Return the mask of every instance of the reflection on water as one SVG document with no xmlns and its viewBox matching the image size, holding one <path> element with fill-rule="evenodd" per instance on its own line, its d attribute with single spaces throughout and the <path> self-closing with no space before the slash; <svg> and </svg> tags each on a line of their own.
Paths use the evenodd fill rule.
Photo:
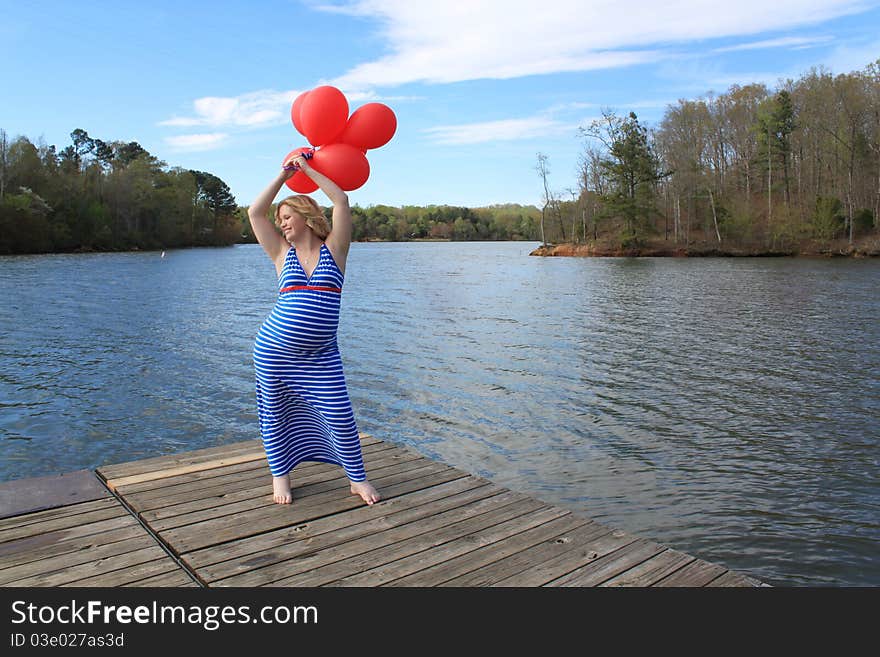
<svg viewBox="0 0 880 657">
<path fill-rule="evenodd" d="M 360 429 L 532 495 L 779 585 L 879 585 L 877 446 L 880 405 L 880 332 L 876 320 L 880 262 L 768 259 L 595 259 L 527 257 L 534 243 L 370 244 L 352 245 L 343 302 L 339 344 Z M 42 475 L 254 438 L 258 435 L 250 355 L 254 335 L 275 299 L 274 269 L 257 245 L 231 248 L 120 254 L 8 257 L 0 260 L 0 392 L 1 480 Z"/>
</svg>

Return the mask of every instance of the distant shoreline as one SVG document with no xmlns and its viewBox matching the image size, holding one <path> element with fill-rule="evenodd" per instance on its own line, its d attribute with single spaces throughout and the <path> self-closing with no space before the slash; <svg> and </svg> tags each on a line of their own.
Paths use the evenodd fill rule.
<svg viewBox="0 0 880 657">
<path fill-rule="evenodd" d="M 92 248 L 80 248 L 65 250 L 53 250 L 15 253 L 0 253 L 0 258 L 8 257 L 44 255 L 75 255 L 98 254 L 133 253 L 146 253 L 203 248 L 230 248 L 243 245 L 258 245 L 257 241 L 241 241 L 227 244 L 205 245 L 207 244 L 147 247 L 115 248 L 104 249 Z M 406 240 L 390 240 L 374 238 L 359 240 L 353 240 L 351 244 L 384 243 L 396 243 L 400 244 L 450 242 L 466 243 L 483 242 L 514 242 L 533 243 L 541 241 L 532 239 L 526 240 L 454 240 L 450 238 L 414 238 Z"/>
<path fill-rule="evenodd" d="M 880 238 L 874 237 L 861 240 L 851 245 L 845 239 L 829 243 L 807 243 L 785 248 L 749 248 L 706 242 L 698 242 L 687 245 L 671 243 L 667 241 L 657 240 L 649 242 L 641 246 L 625 248 L 614 244 L 601 242 L 548 244 L 540 246 L 528 255 L 551 257 L 557 256 L 580 257 L 780 257 L 867 258 L 880 256 Z"/>
<path fill-rule="evenodd" d="M 880 237 L 874 236 L 856 241 L 852 246 L 845 239 L 827 243 L 806 242 L 800 245 L 786 248 L 751 248 L 700 241 L 686 245 L 664 240 L 652 240 L 640 246 L 624 248 L 610 240 L 584 243 L 566 243 L 540 245 L 529 253 L 530 256 L 560 257 L 783 257 L 852 258 L 870 258 L 880 256 Z M 194 248 L 227 248 L 240 245 L 253 244 L 258 242 L 243 241 L 222 245 L 204 245 L 168 246 L 151 248 L 109 249 L 104 250 L 88 248 L 60 251 L 48 251 L 0 255 L 6 256 L 116 253 L 158 252 Z M 540 240 L 453 240 L 449 238 L 415 238 L 407 240 L 389 240 L 370 238 L 351 242 L 354 243 L 491 242 L 535 242 Z"/>
</svg>

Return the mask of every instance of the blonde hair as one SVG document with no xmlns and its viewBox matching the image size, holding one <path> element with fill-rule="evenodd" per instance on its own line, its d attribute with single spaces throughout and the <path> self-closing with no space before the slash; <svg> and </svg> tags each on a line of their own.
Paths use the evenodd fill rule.
<svg viewBox="0 0 880 657">
<path fill-rule="evenodd" d="M 280 227 L 280 214 L 282 207 L 287 206 L 303 216 L 308 227 L 322 240 L 326 239 L 330 232 L 330 225 L 325 217 L 321 208 L 315 200 L 306 195 L 294 195 L 286 198 L 279 202 L 275 210 L 275 224 Z"/>
</svg>

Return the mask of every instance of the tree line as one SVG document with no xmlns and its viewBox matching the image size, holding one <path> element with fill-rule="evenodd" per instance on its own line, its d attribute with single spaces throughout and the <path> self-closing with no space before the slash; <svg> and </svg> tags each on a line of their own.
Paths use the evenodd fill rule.
<svg viewBox="0 0 880 657">
<path fill-rule="evenodd" d="M 226 183 L 211 173 L 167 166 L 136 142 L 106 141 L 89 136 L 82 128 L 71 132 L 72 143 L 59 151 L 54 145 L 35 144 L 25 137 L 11 138 L 0 128 L 0 254 L 88 250 L 121 250 L 232 244 L 241 238 L 237 204 Z"/>
<path fill-rule="evenodd" d="M 374 241 L 448 240 L 457 241 L 538 240 L 540 212 L 536 206 L 526 206 L 515 204 L 502 204 L 478 208 L 443 205 L 393 207 L 386 205 L 375 205 L 364 208 L 357 205 L 352 206 L 353 227 L 352 236 L 353 241 Z M 256 242 L 246 218 L 246 211 L 241 208 L 243 241 Z M 332 207 L 323 209 L 329 221 L 332 214 Z"/>
<path fill-rule="evenodd" d="M 669 105 L 660 123 L 649 130 L 634 113 L 622 116 L 605 109 L 601 119 L 579 129 L 583 143 L 578 172 L 578 189 L 567 191 L 571 198 L 551 189 L 549 156 L 538 152 L 536 167 L 543 189 L 539 240 L 546 243 L 608 241 L 627 248 L 661 240 L 683 245 L 701 243 L 729 248 L 787 251 L 809 244 L 876 239 L 880 212 L 880 63 L 879 59 L 861 71 L 836 76 L 823 69 L 813 69 L 796 80 L 788 80 L 772 91 L 762 84 L 734 85 L 725 93 Z"/>
<path fill-rule="evenodd" d="M 71 133 L 71 143 L 62 149 L 20 136 L 12 139 L 0 128 L 0 254 L 76 251 L 96 251 L 214 246 L 255 241 L 245 208 L 238 205 L 227 184 L 212 173 L 167 166 L 136 142 L 103 141 L 78 128 Z M 455 206 L 353 207 L 355 240 L 404 240 L 427 239 L 472 240 L 537 240 L 539 211 L 536 207 L 510 204 L 475 209 Z"/>
<path fill-rule="evenodd" d="M 541 207 L 508 204 L 479 208 L 448 206 L 354 206 L 353 240 L 539 240 L 545 243 L 612 243 L 624 248 L 660 242 L 688 246 L 701 243 L 730 251 L 796 252 L 805 245 L 877 239 L 880 210 L 880 63 L 880 59 L 857 72 L 837 75 L 817 68 L 770 91 L 764 84 L 733 85 L 727 92 L 670 105 L 659 124 L 648 129 L 633 112 L 622 117 L 607 109 L 588 126 L 582 126 L 577 188 L 559 192 L 552 188 L 549 156 L 538 152 L 536 167 L 543 195 Z M 20 137 L 12 139 L 0 128 L 0 253 L 163 248 L 229 244 L 254 240 L 246 214 L 223 181 L 211 173 L 167 166 L 135 142 L 104 142 L 77 128 L 64 149 Z"/>
</svg>

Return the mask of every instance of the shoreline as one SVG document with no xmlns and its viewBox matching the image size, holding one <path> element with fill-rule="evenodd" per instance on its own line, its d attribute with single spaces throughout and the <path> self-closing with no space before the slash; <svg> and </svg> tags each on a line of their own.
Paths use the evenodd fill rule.
<svg viewBox="0 0 880 657">
<path fill-rule="evenodd" d="M 535 249 L 528 255 L 550 257 L 675 257 L 679 258 L 696 257 L 805 257 L 828 258 L 868 258 L 880 256 L 880 239 L 875 238 L 862 240 L 852 245 L 845 241 L 825 244 L 809 243 L 785 249 L 726 247 L 717 244 L 700 242 L 687 245 L 652 242 L 641 246 L 627 248 L 603 242 L 546 244 Z"/>
<path fill-rule="evenodd" d="M 652 240 L 640 246 L 625 248 L 608 240 L 584 243 L 565 242 L 557 244 L 549 243 L 539 246 L 530 252 L 529 256 L 560 257 L 673 257 L 677 258 L 698 257 L 802 257 L 825 258 L 871 258 L 880 256 L 880 237 L 869 237 L 856 241 L 852 246 L 845 239 L 827 243 L 807 242 L 795 247 L 774 249 L 766 248 L 728 247 L 711 242 L 694 242 L 688 245 L 676 244 L 661 240 Z M 87 248 L 59 251 L 43 251 L 23 253 L 4 253 L 0 256 L 90 254 L 156 252 L 202 248 L 225 248 L 258 243 L 247 241 L 218 245 L 187 245 L 150 248 L 110 249 L 104 250 Z M 361 240 L 353 240 L 352 243 L 400 243 L 453 242 L 458 241 L 447 238 L 417 238 L 406 240 L 390 240 L 372 238 Z M 460 243 L 485 242 L 535 242 L 539 240 L 461 240 Z"/>
</svg>

